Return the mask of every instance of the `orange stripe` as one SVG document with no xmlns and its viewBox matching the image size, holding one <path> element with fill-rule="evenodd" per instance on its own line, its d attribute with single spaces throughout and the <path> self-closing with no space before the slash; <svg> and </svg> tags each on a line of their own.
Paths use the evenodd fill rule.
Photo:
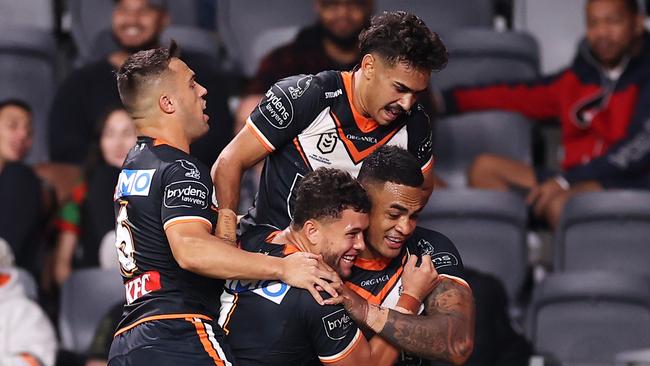
<svg viewBox="0 0 650 366">
<path fill-rule="evenodd" d="M 227 327 L 229 323 L 231 317 L 234 312 L 234 311 L 237 306 L 238 297 L 238 293 L 235 293 L 234 295 L 233 306 L 228 314 L 223 326 L 222 328 L 227 336 L 229 333 L 229 329 L 227 329 Z"/>
<path fill-rule="evenodd" d="M 342 72 L 341 75 L 343 80 L 344 86 L 350 107 L 353 114 L 354 119 L 357 126 L 362 132 L 366 133 L 370 132 L 378 127 L 380 125 L 375 121 L 365 117 L 357 111 L 353 102 L 353 87 L 352 72 Z"/>
<path fill-rule="evenodd" d="M 402 260 L 402 264 L 389 280 L 386 283 L 386 284 L 378 294 L 374 295 L 368 291 L 357 285 L 348 281 L 344 283 L 357 294 L 365 299 L 372 304 L 380 305 L 388 294 L 392 289 L 403 273 L 404 265 L 406 261 L 406 256 L 403 256 Z"/>
<path fill-rule="evenodd" d="M 261 137 L 256 129 L 249 125 L 248 121 L 245 126 L 251 131 L 258 141 L 262 144 L 265 149 L 266 150 L 270 153 L 274 152 L 274 149 L 266 143 L 266 141 Z"/>
<path fill-rule="evenodd" d="M 351 354 L 354 349 L 359 345 L 363 338 L 365 342 L 364 334 L 360 334 L 355 342 L 345 353 L 334 359 L 329 360 L 331 359 L 326 360 L 320 359 L 321 363 L 325 364 L 334 363 L 342 360 Z M 357 330 L 358 333 L 361 330 Z"/>
<path fill-rule="evenodd" d="M 296 148 L 300 154 L 307 167 L 311 168 L 311 167 L 301 146 L 299 142 L 297 136 L 293 141 Z"/>
<path fill-rule="evenodd" d="M 155 138 L 153 142 L 154 142 L 153 146 L 166 145 L 172 146 L 173 148 L 173 145 L 165 140 L 161 138 Z"/>
<path fill-rule="evenodd" d="M 397 133 L 400 128 L 395 128 L 388 134 L 380 140 L 375 144 L 368 148 L 362 151 L 359 151 L 351 140 L 348 139 L 343 131 L 342 125 L 340 121 L 336 115 L 332 111 L 331 114 L 337 126 L 337 132 L 340 138 L 347 147 L 347 149 L 356 164 L 360 162 L 373 152 L 378 148 L 384 145 Z"/>
<path fill-rule="evenodd" d="M 431 158 L 421 169 L 423 173 L 427 173 L 428 172 L 433 168 L 434 164 L 434 159 L 432 156 Z"/>
<path fill-rule="evenodd" d="M 385 269 L 391 261 L 391 259 L 382 257 L 374 259 L 367 259 L 358 257 L 355 261 L 353 265 L 362 269 L 370 271 L 379 271 Z"/>
<path fill-rule="evenodd" d="M 283 254 L 286 256 L 299 252 L 301 252 L 299 248 L 293 245 L 287 244 L 286 244 L 283 250 Z"/>
<path fill-rule="evenodd" d="M 24 353 L 20 354 L 20 356 L 23 360 L 26 363 L 30 366 L 40 366 L 41 364 L 38 360 L 38 359 L 31 355 L 26 353 Z"/>
<path fill-rule="evenodd" d="M 195 327 L 200 340 L 205 350 L 213 360 L 215 363 L 215 365 L 224 366 L 224 362 L 220 359 L 216 351 L 212 345 L 205 330 L 205 327 L 203 323 L 190 318 L 185 319 L 189 321 L 194 324 Z"/>
<path fill-rule="evenodd" d="M 210 317 L 200 314 L 164 314 L 162 315 L 157 315 L 143 318 L 134 323 L 130 325 L 120 329 L 115 333 L 115 337 L 145 322 L 156 320 L 182 319 L 191 318 L 197 318 L 205 320 L 212 321 Z"/>
<path fill-rule="evenodd" d="M 177 224 L 182 223 L 199 222 L 208 226 L 209 230 L 212 230 L 212 225 L 205 221 L 200 219 L 183 219 L 181 220 L 173 221 L 169 223 L 164 224 L 164 230 L 166 230 L 171 227 Z M 208 221 L 210 220 L 204 219 Z"/>
</svg>

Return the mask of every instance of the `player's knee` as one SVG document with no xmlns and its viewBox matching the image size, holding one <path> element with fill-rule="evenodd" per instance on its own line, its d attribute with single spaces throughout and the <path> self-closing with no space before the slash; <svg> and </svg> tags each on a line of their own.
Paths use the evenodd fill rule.
<svg viewBox="0 0 650 366">
<path fill-rule="evenodd" d="M 475 158 L 468 169 L 468 181 L 470 186 L 477 187 L 483 186 L 486 180 L 492 180 L 499 169 L 499 165 L 500 157 L 492 154 L 482 154 Z"/>
</svg>

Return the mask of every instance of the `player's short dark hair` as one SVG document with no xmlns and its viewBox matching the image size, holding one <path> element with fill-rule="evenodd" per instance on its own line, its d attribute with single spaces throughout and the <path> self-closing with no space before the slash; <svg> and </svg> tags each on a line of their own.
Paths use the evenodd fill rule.
<svg viewBox="0 0 650 366">
<path fill-rule="evenodd" d="M 640 13 L 639 0 L 623 0 L 625 6 L 631 15 L 636 15 Z M 591 2 L 595 0 L 593 0 L 588 0 L 588 2 Z"/>
<path fill-rule="evenodd" d="M 448 60 L 448 53 L 446 48 L 437 33 L 431 31 L 421 19 L 415 15 L 402 11 L 386 12 L 372 18 L 370 27 L 362 31 L 359 37 L 359 46 L 361 54 L 376 53 L 383 57 L 389 65 L 394 66 L 396 62 L 403 62 L 418 69 L 438 71 L 444 68 Z"/>
<path fill-rule="evenodd" d="M 413 187 L 419 187 L 423 184 L 424 180 L 420 165 L 415 157 L 409 152 L 401 147 L 384 145 L 378 148 L 364 160 L 357 178 L 361 184 L 376 183 L 382 184 L 388 182 Z"/>
<path fill-rule="evenodd" d="M 168 49 L 164 47 L 140 51 L 128 57 L 124 64 L 120 68 L 117 73 L 117 82 L 119 94 L 123 104 L 127 111 L 132 112 L 139 95 L 152 80 L 159 77 L 168 70 L 170 61 L 174 57 L 178 57 L 178 47 L 175 41 L 172 40 Z"/>
<path fill-rule="evenodd" d="M 11 106 L 17 107 L 24 110 L 25 111 L 30 114 L 32 114 L 32 109 L 28 103 L 23 100 L 15 98 L 10 98 L 12 99 L 7 99 L 0 101 L 0 111 L 1 111 L 5 108 Z"/>
<path fill-rule="evenodd" d="M 302 228 L 305 222 L 311 219 L 316 220 L 341 218 L 342 211 L 349 209 L 365 213 L 369 212 L 371 205 L 368 195 L 360 183 L 348 173 L 337 169 L 327 168 L 320 168 L 306 175 L 301 181 L 297 191 L 292 221 L 291 225 L 297 229 Z"/>
</svg>

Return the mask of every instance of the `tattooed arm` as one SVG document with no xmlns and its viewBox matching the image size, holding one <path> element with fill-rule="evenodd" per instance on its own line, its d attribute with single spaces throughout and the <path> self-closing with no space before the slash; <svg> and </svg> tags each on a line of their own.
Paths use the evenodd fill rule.
<svg viewBox="0 0 650 366">
<path fill-rule="evenodd" d="M 392 311 L 387 312 L 386 322 L 381 329 L 376 329 L 380 335 L 391 343 L 406 351 L 423 357 L 445 361 L 459 365 L 464 363 L 469 357 L 473 348 L 475 311 L 472 293 L 469 287 L 441 275 L 441 281 L 425 300 L 425 315 L 407 315 Z"/>
</svg>

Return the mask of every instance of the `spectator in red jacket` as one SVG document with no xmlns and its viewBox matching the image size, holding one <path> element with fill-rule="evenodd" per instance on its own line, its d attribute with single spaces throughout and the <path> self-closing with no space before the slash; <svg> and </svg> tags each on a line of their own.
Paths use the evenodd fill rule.
<svg viewBox="0 0 650 366">
<path fill-rule="evenodd" d="M 461 112 L 491 109 L 515 111 L 537 120 L 556 119 L 561 122 L 563 154 L 562 171 L 553 173 L 539 171 L 523 163 L 495 155 L 480 155 L 469 170 L 469 182 L 473 187 L 499 190 L 518 189 L 527 191 L 527 200 L 536 216 L 546 219 L 551 226 L 555 225 L 568 198 L 579 192 L 612 188 L 650 188 L 650 38 L 644 31 L 643 18 L 636 0 L 588 0 L 586 7 L 586 41 L 581 44 L 573 64 L 557 74 L 528 84 L 504 84 L 451 90 L 443 93 L 446 111 Z"/>
</svg>

